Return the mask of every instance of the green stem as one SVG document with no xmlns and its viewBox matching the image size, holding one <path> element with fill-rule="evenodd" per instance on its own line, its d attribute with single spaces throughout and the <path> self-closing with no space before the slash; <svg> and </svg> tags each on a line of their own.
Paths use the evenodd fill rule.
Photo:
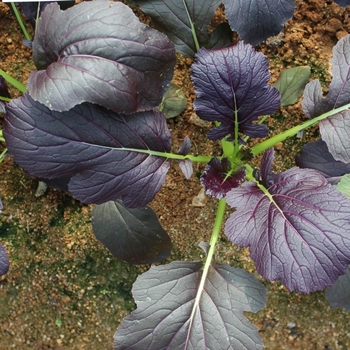
<svg viewBox="0 0 350 350">
<path fill-rule="evenodd" d="M 11 76 L 1 69 L 0 70 L 0 74 L 5 80 L 16 88 L 23 93 L 24 93 L 27 91 L 26 86 Z"/>
<path fill-rule="evenodd" d="M 219 200 L 217 212 L 215 221 L 210 241 L 210 247 L 207 256 L 200 282 L 197 293 L 195 301 L 190 318 L 190 322 L 192 323 L 196 311 L 198 307 L 207 277 L 209 270 L 215 251 L 215 246 L 218 240 L 221 229 L 223 222 L 226 206 L 226 202 L 225 198 Z M 191 330 L 191 324 L 189 328 Z"/>
<path fill-rule="evenodd" d="M 5 158 L 5 154 L 7 153 L 7 148 L 6 148 L 1 152 L 0 157 L 0 163 L 2 163 Z"/>
<path fill-rule="evenodd" d="M 32 39 L 25 26 L 22 19 L 20 14 L 15 4 L 16 3 L 11 2 L 11 7 L 21 28 L 24 35 L 27 40 L 31 41 Z"/>
<path fill-rule="evenodd" d="M 196 33 L 194 26 L 194 25 L 190 16 L 187 5 L 185 0 L 183 0 L 183 3 L 189 20 L 191 27 L 192 36 L 193 38 L 196 49 L 197 52 L 200 48 L 200 47 Z"/>
<path fill-rule="evenodd" d="M 0 100 L 2 101 L 9 102 L 11 101 L 11 99 L 6 97 L 0 96 Z"/>
<path fill-rule="evenodd" d="M 319 116 L 309 120 L 303 123 L 270 138 L 252 147 L 252 151 L 254 155 L 256 155 L 272 147 L 278 143 L 283 141 L 289 137 L 295 136 L 298 132 L 303 130 L 317 123 L 322 120 L 327 118 L 335 114 L 343 111 L 350 108 L 350 103 L 340 107 L 332 110 Z"/>
</svg>

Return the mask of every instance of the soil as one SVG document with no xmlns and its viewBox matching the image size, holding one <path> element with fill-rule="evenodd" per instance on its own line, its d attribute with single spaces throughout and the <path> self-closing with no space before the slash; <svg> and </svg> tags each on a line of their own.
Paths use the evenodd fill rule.
<svg viewBox="0 0 350 350">
<path fill-rule="evenodd" d="M 91 226 L 91 206 L 82 205 L 67 194 L 50 188 L 40 197 L 35 196 L 38 181 L 27 175 L 16 165 L 10 156 L 0 165 L 0 193 L 4 208 L 0 223 L 0 240 L 10 256 L 11 266 L 9 273 L 0 279 L 0 350 L 16 348 L 23 349 L 112 349 L 113 335 L 122 319 L 135 308 L 130 290 L 137 275 L 147 270 L 150 266 L 133 266 L 116 260 L 94 237 Z M 350 314 L 343 310 L 330 308 L 323 292 L 304 295 L 287 291 L 279 282 L 264 282 L 268 290 L 268 305 L 257 314 L 246 314 L 258 328 L 267 349 L 350 349 Z M 332 49 L 338 39 L 350 33 L 350 8 L 341 8 L 330 1 L 318 0 L 298 1 L 295 14 L 278 37 L 273 38 L 256 47 L 270 58 L 271 83 L 276 80 L 281 70 L 300 65 L 310 65 L 312 78 L 320 80 L 325 92 L 330 81 L 329 64 Z M 214 219 L 217 202 L 204 196 L 198 178 L 204 166 L 195 164 L 192 178 L 186 181 L 178 166 L 174 164 L 161 191 L 151 205 L 158 215 L 161 223 L 172 238 L 174 250 L 166 262 L 177 260 L 201 260 L 205 257 L 198 244 L 209 239 Z M 174 81 L 181 86 L 188 99 L 188 108 L 178 117 L 167 121 L 173 136 L 173 148 L 176 152 L 185 136 L 190 136 L 194 153 L 209 155 L 219 153 L 218 145 L 205 138 L 210 126 L 197 119 L 191 107 L 194 95 L 189 76 L 191 60 L 179 57 Z M 25 83 L 29 73 L 34 67 L 31 61 L 31 50 L 22 44 L 23 36 L 14 18 L 6 6 L 0 2 L 0 68 Z M 293 137 L 276 146 L 275 171 L 281 171 L 294 165 L 294 156 L 306 141 L 319 137 L 315 126 L 306 131 L 301 138 Z M 217 260 L 255 273 L 255 267 L 250 259 L 248 250 L 231 245 L 222 234 L 217 250 Z M 283 108 L 267 120 L 272 135 L 307 119 L 300 108 L 300 101 L 295 105 Z M 222 12 L 218 12 L 214 24 L 223 19 Z M 17 97 L 19 92 L 11 88 L 11 97 Z"/>
</svg>

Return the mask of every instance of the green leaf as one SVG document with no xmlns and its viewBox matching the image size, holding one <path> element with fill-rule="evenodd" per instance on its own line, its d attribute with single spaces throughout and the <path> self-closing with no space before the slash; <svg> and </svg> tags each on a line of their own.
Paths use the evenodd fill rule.
<svg viewBox="0 0 350 350">
<path fill-rule="evenodd" d="M 273 84 L 279 91 L 281 95 L 281 106 L 285 106 L 295 104 L 300 97 L 303 93 L 305 86 L 308 81 L 310 74 L 310 67 L 306 66 L 301 66 L 288 69 L 282 71 L 277 81 Z"/>
<path fill-rule="evenodd" d="M 170 87 L 164 96 L 161 104 L 159 108 L 167 119 L 176 117 L 182 113 L 185 109 L 187 104 L 187 100 L 182 91 L 180 87 L 173 83 L 170 83 Z"/>
<path fill-rule="evenodd" d="M 350 174 L 345 174 L 341 179 L 337 185 L 336 186 L 338 190 L 346 195 L 350 198 Z"/>
</svg>

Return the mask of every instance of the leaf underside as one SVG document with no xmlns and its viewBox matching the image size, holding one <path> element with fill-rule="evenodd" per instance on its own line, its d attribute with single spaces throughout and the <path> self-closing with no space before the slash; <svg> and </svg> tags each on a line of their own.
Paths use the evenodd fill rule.
<svg viewBox="0 0 350 350">
<path fill-rule="evenodd" d="M 116 258 L 120 259 L 132 264 L 149 264 L 161 261 L 169 256 L 172 246 L 170 238 L 160 224 L 156 215 L 150 207 L 138 208 L 127 208 L 119 201 L 109 202 L 94 207 L 93 212 L 92 227 L 96 238 L 104 244 Z"/>
<path fill-rule="evenodd" d="M 243 270 L 220 264 L 211 266 L 200 298 L 198 307 L 191 318 L 192 311 L 195 302 L 202 271 L 202 263 L 190 262 L 173 262 L 167 265 L 153 267 L 147 272 L 138 277 L 133 287 L 133 295 L 138 308 L 124 319 L 114 336 L 114 348 L 119 350 L 126 349 L 132 350 L 145 349 L 151 350 L 174 349 L 185 349 L 189 350 L 214 349 L 218 350 L 225 349 L 262 349 L 262 342 L 256 329 L 244 316 L 243 311 L 257 312 L 265 305 L 265 287 L 252 275 Z"/>
<path fill-rule="evenodd" d="M 321 140 L 316 140 L 318 141 L 308 143 L 303 146 L 302 150 L 296 157 L 296 163 L 299 167 L 304 168 L 308 168 L 317 170 L 321 174 L 326 177 L 329 183 L 333 184 L 337 183 L 344 174 L 350 173 L 350 163 L 344 163 L 340 161 L 336 161 L 329 151 L 326 143 Z"/>
<path fill-rule="evenodd" d="M 268 131 L 266 126 L 251 123 L 260 116 L 274 113 L 280 105 L 280 96 L 277 89 L 267 84 L 270 78 L 267 58 L 262 54 L 255 51 L 251 45 L 239 41 L 237 45 L 213 51 L 202 49 L 196 54 L 196 61 L 192 67 L 192 79 L 194 83 L 197 98 L 194 103 L 195 111 L 201 119 L 220 122 L 220 126 L 209 131 L 208 137 L 214 140 L 219 140 L 230 134 L 230 140 L 235 139 L 235 127 L 241 133 L 253 137 L 265 137 Z"/>
<path fill-rule="evenodd" d="M 92 2 L 84 2 L 62 12 L 56 2 L 47 6 L 38 22 L 33 47 L 33 56 L 34 62 L 39 71 L 32 72 L 28 81 L 28 90 L 31 97 L 53 110 L 66 111 L 83 102 L 91 102 L 105 107 L 119 113 L 129 113 L 152 109 L 159 105 L 172 77 L 176 59 L 174 46 L 165 35 L 141 23 L 129 7 L 120 2 L 96 1 Z"/>
<path fill-rule="evenodd" d="M 338 276 L 344 274 L 350 262 L 350 203 L 347 197 L 338 191 L 334 186 L 330 185 L 324 177 L 314 170 L 293 168 L 279 174 L 273 174 L 271 168 L 261 172 L 269 175 L 269 180 L 263 174 L 262 179 L 266 193 L 252 181 L 244 183 L 241 188 L 232 189 L 226 196 L 227 203 L 237 209 L 226 222 L 225 233 L 232 242 L 241 246 L 249 246 L 251 257 L 255 263 L 258 272 L 265 278 L 269 280 L 280 280 L 289 290 L 307 293 L 313 291 L 322 290 L 334 283 Z M 273 153 L 272 149 L 265 152 L 262 161 L 262 168 L 267 163 L 270 167 Z"/>
<path fill-rule="evenodd" d="M 71 178 L 68 187 L 70 193 L 79 200 L 85 203 L 100 204 L 122 198 L 124 205 L 131 207 L 141 207 L 147 205 L 155 196 L 165 181 L 165 177 L 170 165 L 166 158 L 138 152 L 153 150 L 161 152 L 169 152 L 171 147 L 171 136 L 164 117 L 161 112 L 155 110 L 127 115 L 117 114 L 98 106 L 87 103 L 77 106 L 66 112 L 56 112 L 35 101 L 26 94 L 18 99 L 11 101 L 6 107 L 6 113 L 4 135 L 9 152 L 14 156 L 17 163 L 31 175 L 44 179 L 52 179 L 64 177 Z"/>
<path fill-rule="evenodd" d="M 332 79 L 327 97 L 323 98 L 322 89 L 319 80 L 314 80 L 307 84 L 304 93 L 304 98 L 302 102 L 302 106 L 305 113 L 311 118 L 313 118 L 337 108 L 350 103 L 350 35 L 339 40 L 337 44 L 333 47 L 333 56 L 331 60 L 332 72 Z M 330 152 L 335 160 L 341 161 L 345 163 L 350 163 L 350 143 L 344 141 L 350 139 L 350 111 L 347 110 L 340 113 L 335 114 L 319 122 L 320 131 L 322 138 L 326 143 Z"/>
</svg>

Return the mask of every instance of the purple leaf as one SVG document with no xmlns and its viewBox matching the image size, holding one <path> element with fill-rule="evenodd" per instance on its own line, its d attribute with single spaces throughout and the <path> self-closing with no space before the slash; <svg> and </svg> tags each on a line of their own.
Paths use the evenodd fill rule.
<svg viewBox="0 0 350 350">
<path fill-rule="evenodd" d="M 237 31 L 241 38 L 252 45 L 256 45 L 267 39 L 269 37 L 277 35 L 283 28 L 286 21 L 292 18 L 295 7 L 295 0 L 280 0 L 276 1 L 256 0 L 223 0 L 225 7 L 225 13 L 232 30 Z"/>
<path fill-rule="evenodd" d="M 120 201 L 110 202 L 94 206 L 92 224 L 94 233 L 97 239 L 105 245 L 116 258 L 120 259 L 132 264 L 149 264 L 161 261 L 168 257 L 172 248 L 171 240 L 166 232 L 160 224 L 156 215 L 150 207 L 127 209 Z"/>
<path fill-rule="evenodd" d="M 133 286 L 133 295 L 138 308 L 124 319 L 114 336 L 114 349 L 122 350 L 155 349 L 177 349 L 200 350 L 213 349 L 217 350 L 250 349 L 262 349 L 262 342 L 256 329 L 244 316 L 243 311 L 257 312 L 265 305 L 265 287 L 252 275 L 243 270 L 220 264 L 210 267 L 197 307 L 193 310 L 202 273 L 203 264 L 194 262 L 172 262 L 171 264 L 153 267 L 147 272 L 138 277 Z"/>
<path fill-rule="evenodd" d="M 350 111 L 348 110 L 338 113 L 319 122 L 319 127 L 322 138 L 326 143 L 330 152 L 336 161 L 340 161 L 344 163 L 350 163 Z M 350 103 L 350 97 L 349 100 Z"/>
<path fill-rule="evenodd" d="M 191 22 L 193 23 L 198 41 L 200 47 L 204 46 L 213 47 L 219 40 L 216 35 L 208 36 L 208 28 L 214 15 L 216 10 L 222 1 L 218 0 L 186 1 L 170 0 L 133 0 L 134 3 L 140 6 L 141 10 L 146 13 L 152 18 L 152 22 L 157 29 L 165 33 L 175 45 L 176 50 L 186 57 L 194 58 L 197 48 L 192 33 Z M 220 27 L 220 37 L 221 47 L 231 42 L 231 37 L 227 34 L 232 32 L 226 27 Z"/>
<path fill-rule="evenodd" d="M 350 6 L 350 0 L 334 0 L 334 2 L 340 6 L 344 7 L 349 6 Z"/>
<path fill-rule="evenodd" d="M 119 113 L 130 113 L 154 108 L 159 105 L 171 79 L 176 59 L 173 45 L 166 36 L 141 23 L 129 7 L 119 2 L 98 1 L 96 2 L 84 2 L 62 12 L 56 3 L 48 5 L 38 23 L 36 35 L 33 44 L 33 58 L 37 68 L 42 70 L 31 73 L 28 83 L 28 90 L 31 97 L 53 110 L 66 111 L 78 104 L 85 102 L 98 104 Z"/>
<path fill-rule="evenodd" d="M 0 276 L 4 275 L 8 272 L 10 264 L 9 265 L 9 260 L 6 252 L 3 246 L 0 243 Z"/>
<path fill-rule="evenodd" d="M 327 97 L 323 99 L 321 86 L 319 81 L 315 80 L 306 85 L 304 93 L 304 98 L 302 104 L 304 111 L 311 119 L 331 110 L 342 106 L 346 104 L 350 103 L 350 35 L 347 36 L 339 40 L 333 49 L 333 56 L 331 60 L 333 78 L 329 87 L 329 91 Z M 335 160 L 350 163 L 350 146 L 349 142 L 344 142 L 350 138 L 350 112 L 347 110 L 340 113 L 335 114 L 319 122 L 320 131 L 322 138 L 327 144 L 329 151 Z"/>
<path fill-rule="evenodd" d="M 68 112 L 56 112 L 33 100 L 26 94 L 20 98 L 12 101 L 7 105 L 7 113 L 5 119 L 4 135 L 9 152 L 14 155 L 16 162 L 30 174 L 39 178 L 50 179 L 65 177 L 72 177 L 69 183 L 69 190 L 74 197 L 83 202 L 99 204 L 122 198 L 125 205 L 131 207 L 142 207 L 151 201 L 165 181 L 165 177 L 170 165 L 166 158 L 147 154 L 149 150 L 161 152 L 169 152 L 171 146 L 170 135 L 164 116 L 158 111 L 141 112 L 126 116 L 114 113 L 96 105 L 86 103 L 75 107 Z"/>
<path fill-rule="evenodd" d="M 224 198 L 229 191 L 233 188 L 239 187 L 243 181 L 245 177 L 245 168 L 240 168 L 235 171 L 231 172 L 231 166 L 230 162 L 227 158 L 219 159 L 214 157 L 210 161 L 206 166 L 202 175 L 200 179 L 202 184 L 206 191 L 207 195 L 214 197 L 218 199 Z"/>
<path fill-rule="evenodd" d="M 179 162 L 179 166 L 186 179 L 188 179 L 192 176 L 193 172 L 193 165 L 191 160 L 190 159 L 186 159 L 184 160 L 180 160 Z"/>
<path fill-rule="evenodd" d="M 48 1 L 46 2 L 17 2 L 16 5 L 20 7 L 23 13 L 26 17 L 32 26 L 32 27 L 35 31 L 35 22 L 37 18 L 38 8 L 39 5 L 40 14 L 40 16 L 44 9 L 48 4 L 52 3 L 52 1 Z M 72 7 L 72 1 L 67 2 L 71 4 Z"/>
<path fill-rule="evenodd" d="M 327 178 L 328 182 L 332 184 L 336 184 L 344 174 L 350 173 L 350 163 L 345 163 L 338 161 L 336 161 L 329 151 L 326 143 L 321 140 L 317 140 L 319 141 L 309 143 L 303 146 L 301 153 L 296 156 L 296 163 L 299 167 L 304 168 L 309 168 L 317 170 L 320 173 Z"/>
<path fill-rule="evenodd" d="M 226 196 L 227 203 L 237 209 L 226 222 L 225 233 L 233 243 L 243 246 L 249 246 L 251 257 L 255 263 L 258 272 L 265 278 L 269 280 L 280 280 L 289 290 L 307 293 L 311 291 L 321 290 L 333 284 L 340 275 L 344 274 L 350 261 L 350 201 L 333 186 L 327 183 L 326 179 L 316 171 L 309 169 L 293 168 L 274 176 L 270 187 L 263 189 L 254 182 L 250 181 L 243 184 L 241 188 L 232 189 Z M 262 174 L 272 174 L 270 169 L 264 171 L 264 167 L 270 167 L 273 156 L 273 149 L 265 152 L 262 161 Z M 263 175 L 262 182 L 266 184 L 268 179 Z"/>
<path fill-rule="evenodd" d="M 189 158 L 184 160 L 180 160 L 179 162 L 179 166 L 185 177 L 188 179 L 192 176 L 193 172 L 193 167 L 192 162 Z M 191 142 L 188 136 L 186 136 L 179 150 L 178 149 L 178 154 L 185 155 L 186 155 L 190 152 L 191 148 Z"/>
<path fill-rule="evenodd" d="M 234 138 L 236 127 L 240 133 L 253 137 L 265 137 L 268 131 L 267 126 L 252 124 L 260 115 L 273 114 L 280 104 L 280 96 L 277 89 L 267 84 L 270 77 L 267 58 L 262 54 L 255 51 L 251 45 L 240 42 L 237 45 L 213 51 L 201 49 L 198 53 L 192 68 L 192 77 L 197 97 L 194 103 L 195 109 L 200 118 L 210 121 L 219 121 L 221 125 L 209 131 L 208 137 L 213 140 L 218 140 L 230 135 L 230 139 Z"/>
<path fill-rule="evenodd" d="M 0 76 L 0 96 L 8 98 L 11 98 L 11 96 L 8 90 L 8 87 L 6 81 L 3 76 Z"/>
</svg>

